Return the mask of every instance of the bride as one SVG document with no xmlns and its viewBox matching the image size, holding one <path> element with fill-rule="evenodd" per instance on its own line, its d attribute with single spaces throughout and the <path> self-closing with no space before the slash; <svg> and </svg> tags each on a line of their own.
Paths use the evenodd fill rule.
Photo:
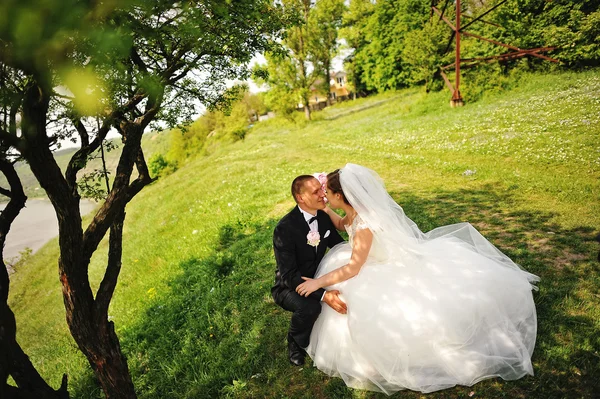
<svg viewBox="0 0 600 399">
<path fill-rule="evenodd" d="M 318 368 L 331 376 L 341 377 L 349 387 L 379 391 L 389 394 L 402 389 L 409 389 L 426 393 L 459 385 L 471 385 L 486 378 L 497 377 L 510 381 L 533 373 L 531 358 L 535 343 L 537 326 L 535 306 L 531 292 L 538 277 L 523 270 L 489 242 L 467 222 L 437 228 L 425 234 L 404 213 L 387 192 L 379 176 L 373 170 L 354 164 L 348 164 L 343 168 L 327 175 L 327 197 L 332 208 L 343 209 L 346 215 L 342 218 L 327 207 L 327 212 L 337 229 L 347 231 L 350 242 L 338 244 L 323 258 L 314 279 L 304 278 L 305 282 L 297 287 L 297 293 L 306 296 L 319 288 L 338 289 L 347 303 L 348 311 L 344 316 L 325 305 L 313 328 L 306 350 Z"/>
</svg>

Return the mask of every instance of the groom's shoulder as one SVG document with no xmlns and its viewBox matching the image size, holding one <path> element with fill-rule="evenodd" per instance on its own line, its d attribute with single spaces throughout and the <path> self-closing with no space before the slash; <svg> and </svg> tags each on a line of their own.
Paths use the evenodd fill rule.
<svg viewBox="0 0 600 399">
<path fill-rule="evenodd" d="M 317 216 L 318 216 L 319 223 L 324 222 L 330 224 L 331 224 L 331 219 L 327 213 L 323 210 L 318 210 Z"/>
<path fill-rule="evenodd" d="M 292 223 L 295 218 L 294 217 L 295 213 L 298 212 L 297 207 L 294 207 L 293 209 L 289 211 L 286 215 L 281 218 L 277 225 L 278 227 L 280 226 L 284 226 Z"/>
</svg>

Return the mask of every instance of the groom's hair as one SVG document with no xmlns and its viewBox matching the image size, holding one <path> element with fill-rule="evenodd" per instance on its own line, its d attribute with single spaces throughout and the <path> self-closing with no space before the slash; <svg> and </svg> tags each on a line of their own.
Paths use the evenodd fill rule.
<svg viewBox="0 0 600 399">
<path fill-rule="evenodd" d="M 311 175 L 300 175 L 293 180 L 291 187 L 291 192 L 295 202 L 298 203 L 297 196 L 298 195 L 303 193 L 305 183 L 307 180 L 314 179 L 315 177 Z"/>
</svg>

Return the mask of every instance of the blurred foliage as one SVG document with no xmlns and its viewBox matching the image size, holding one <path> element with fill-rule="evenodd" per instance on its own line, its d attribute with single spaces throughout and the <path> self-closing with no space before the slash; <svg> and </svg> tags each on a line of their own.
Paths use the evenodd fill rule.
<svg viewBox="0 0 600 399">
<path fill-rule="evenodd" d="M 45 90 L 52 91 L 49 108 L 54 144 L 77 136 L 71 121 L 79 120 L 87 126 L 89 117 L 135 119 L 146 113 L 157 99 L 160 104 L 149 124 L 154 128 L 178 126 L 181 122 L 190 121 L 202 105 L 209 108 L 229 101 L 226 80 L 243 80 L 249 75 L 247 64 L 255 53 L 278 47 L 277 38 L 285 21 L 279 7 L 265 0 L 247 0 L 232 2 L 185 2 L 174 8 L 173 2 L 164 0 L 151 2 L 132 0 L 91 3 L 79 0 L 8 0 L 0 3 L 0 81 L 0 108 L 8 115 L 10 106 L 20 97 L 30 81 L 42 84 Z M 2 128 L 8 129 L 6 116 Z"/>
</svg>

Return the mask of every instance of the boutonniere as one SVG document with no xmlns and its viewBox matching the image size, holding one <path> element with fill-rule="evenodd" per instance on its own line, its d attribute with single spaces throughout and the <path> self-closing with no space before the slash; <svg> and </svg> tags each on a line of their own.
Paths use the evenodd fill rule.
<svg viewBox="0 0 600 399">
<path fill-rule="evenodd" d="M 313 247 L 317 247 L 319 245 L 320 241 L 320 235 L 318 231 L 310 231 L 307 235 L 307 244 L 313 246 Z"/>
</svg>

